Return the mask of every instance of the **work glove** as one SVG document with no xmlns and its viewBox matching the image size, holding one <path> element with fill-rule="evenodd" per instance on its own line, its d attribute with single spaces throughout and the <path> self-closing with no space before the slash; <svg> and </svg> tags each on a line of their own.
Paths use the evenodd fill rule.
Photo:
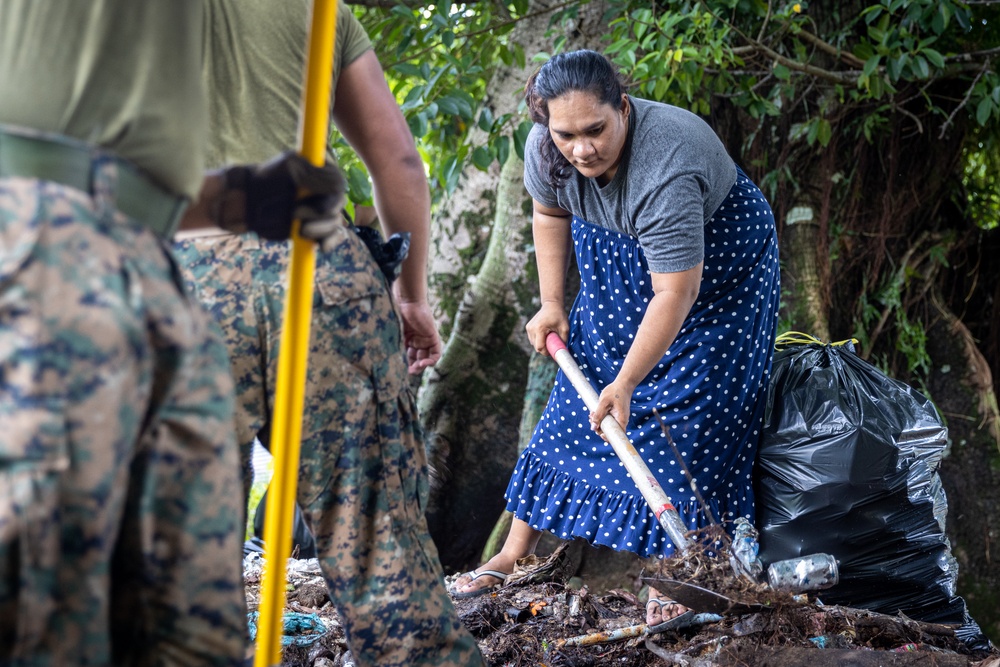
<svg viewBox="0 0 1000 667">
<path fill-rule="evenodd" d="M 300 220 L 299 236 L 322 243 L 344 224 L 341 212 L 345 203 L 346 182 L 340 170 L 333 164 L 317 167 L 296 152 L 285 152 L 262 164 L 233 166 L 225 170 L 225 184 L 227 195 L 233 191 L 241 191 L 245 199 L 245 212 L 242 220 L 228 220 L 221 226 L 235 233 L 254 232 L 263 238 L 273 240 L 290 239 L 293 220 Z"/>
</svg>

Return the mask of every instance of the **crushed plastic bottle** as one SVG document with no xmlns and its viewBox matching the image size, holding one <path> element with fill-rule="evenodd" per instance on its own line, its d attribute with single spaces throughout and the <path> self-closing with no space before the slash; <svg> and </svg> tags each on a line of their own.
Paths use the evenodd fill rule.
<svg viewBox="0 0 1000 667">
<path fill-rule="evenodd" d="M 763 565 L 758 557 L 759 547 L 757 530 L 745 517 L 738 517 L 735 522 L 735 528 L 730 557 L 730 563 L 736 573 L 754 582 L 759 581 L 763 569 Z"/>
</svg>

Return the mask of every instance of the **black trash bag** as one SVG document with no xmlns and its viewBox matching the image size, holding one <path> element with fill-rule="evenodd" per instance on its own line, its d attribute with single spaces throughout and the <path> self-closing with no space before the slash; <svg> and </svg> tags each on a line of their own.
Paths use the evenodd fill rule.
<svg viewBox="0 0 1000 667">
<path fill-rule="evenodd" d="M 288 554 L 290 558 L 298 546 L 298 552 L 297 558 L 301 559 L 316 558 L 317 554 L 314 538 L 297 503 L 294 510 L 292 542 L 292 553 Z M 249 549 L 260 551 L 264 551 L 263 539 L 265 520 L 265 511 L 268 491 L 266 489 L 256 508 L 253 524 L 255 536 L 244 545 L 244 554 Z"/>
<path fill-rule="evenodd" d="M 755 479 L 756 502 L 761 561 L 768 563 L 815 553 L 830 553 L 839 561 L 839 584 L 821 593 L 823 603 L 844 605 L 894 615 L 901 612 L 917 620 L 963 626 L 959 637 L 973 650 L 989 650 L 990 644 L 968 613 L 964 600 L 956 594 L 958 568 L 945 532 L 947 501 L 937 472 L 947 440 L 947 430 L 932 403 L 912 388 L 887 376 L 854 353 L 853 345 L 826 345 L 812 339 L 814 343 L 795 344 L 777 351 L 774 359 Z"/>
</svg>

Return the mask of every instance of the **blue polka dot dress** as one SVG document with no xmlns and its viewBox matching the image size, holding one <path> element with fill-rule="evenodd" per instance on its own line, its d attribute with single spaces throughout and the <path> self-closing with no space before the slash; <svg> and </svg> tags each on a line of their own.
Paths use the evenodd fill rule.
<svg viewBox="0 0 1000 667">
<path fill-rule="evenodd" d="M 692 529 L 709 525 L 652 411 L 657 410 L 714 516 L 730 525 L 739 515 L 753 520 L 752 468 L 759 438 L 776 326 L 779 295 L 779 263 L 773 214 L 761 191 L 739 170 L 735 186 L 706 226 L 703 278 L 698 299 L 664 358 L 634 391 L 627 434 L 676 507 L 684 523 Z M 560 370 L 540 423 L 517 463 L 506 492 L 507 509 L 536 529 L 549 531 L 564 539 L 582 537 L 595 544 L 648 556 L 668 556 L 675 549 L 611 447 L 591 430 L 586 405 Z M 582 286 L 570 314 L 569 350 L 597 391 L 615 379 L 653 294 L 646 260 L 635 238 L 573 218 L 572 234 Z"/>
</svg>

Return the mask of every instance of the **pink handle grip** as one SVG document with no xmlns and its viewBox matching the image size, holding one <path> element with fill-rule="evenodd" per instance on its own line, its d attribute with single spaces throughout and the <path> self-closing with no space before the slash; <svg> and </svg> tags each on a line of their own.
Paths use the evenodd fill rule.
<svg viewBox="0 0 1000 667">
<path fill-rule="evenodd" d="M 549 332 L 546 337 L 546 347 L 550 355 L 554 358 L 556 354 L 559 350 L 565 350 L 567 349 L 565 344 L 556 332 Z"/>
</svg>

